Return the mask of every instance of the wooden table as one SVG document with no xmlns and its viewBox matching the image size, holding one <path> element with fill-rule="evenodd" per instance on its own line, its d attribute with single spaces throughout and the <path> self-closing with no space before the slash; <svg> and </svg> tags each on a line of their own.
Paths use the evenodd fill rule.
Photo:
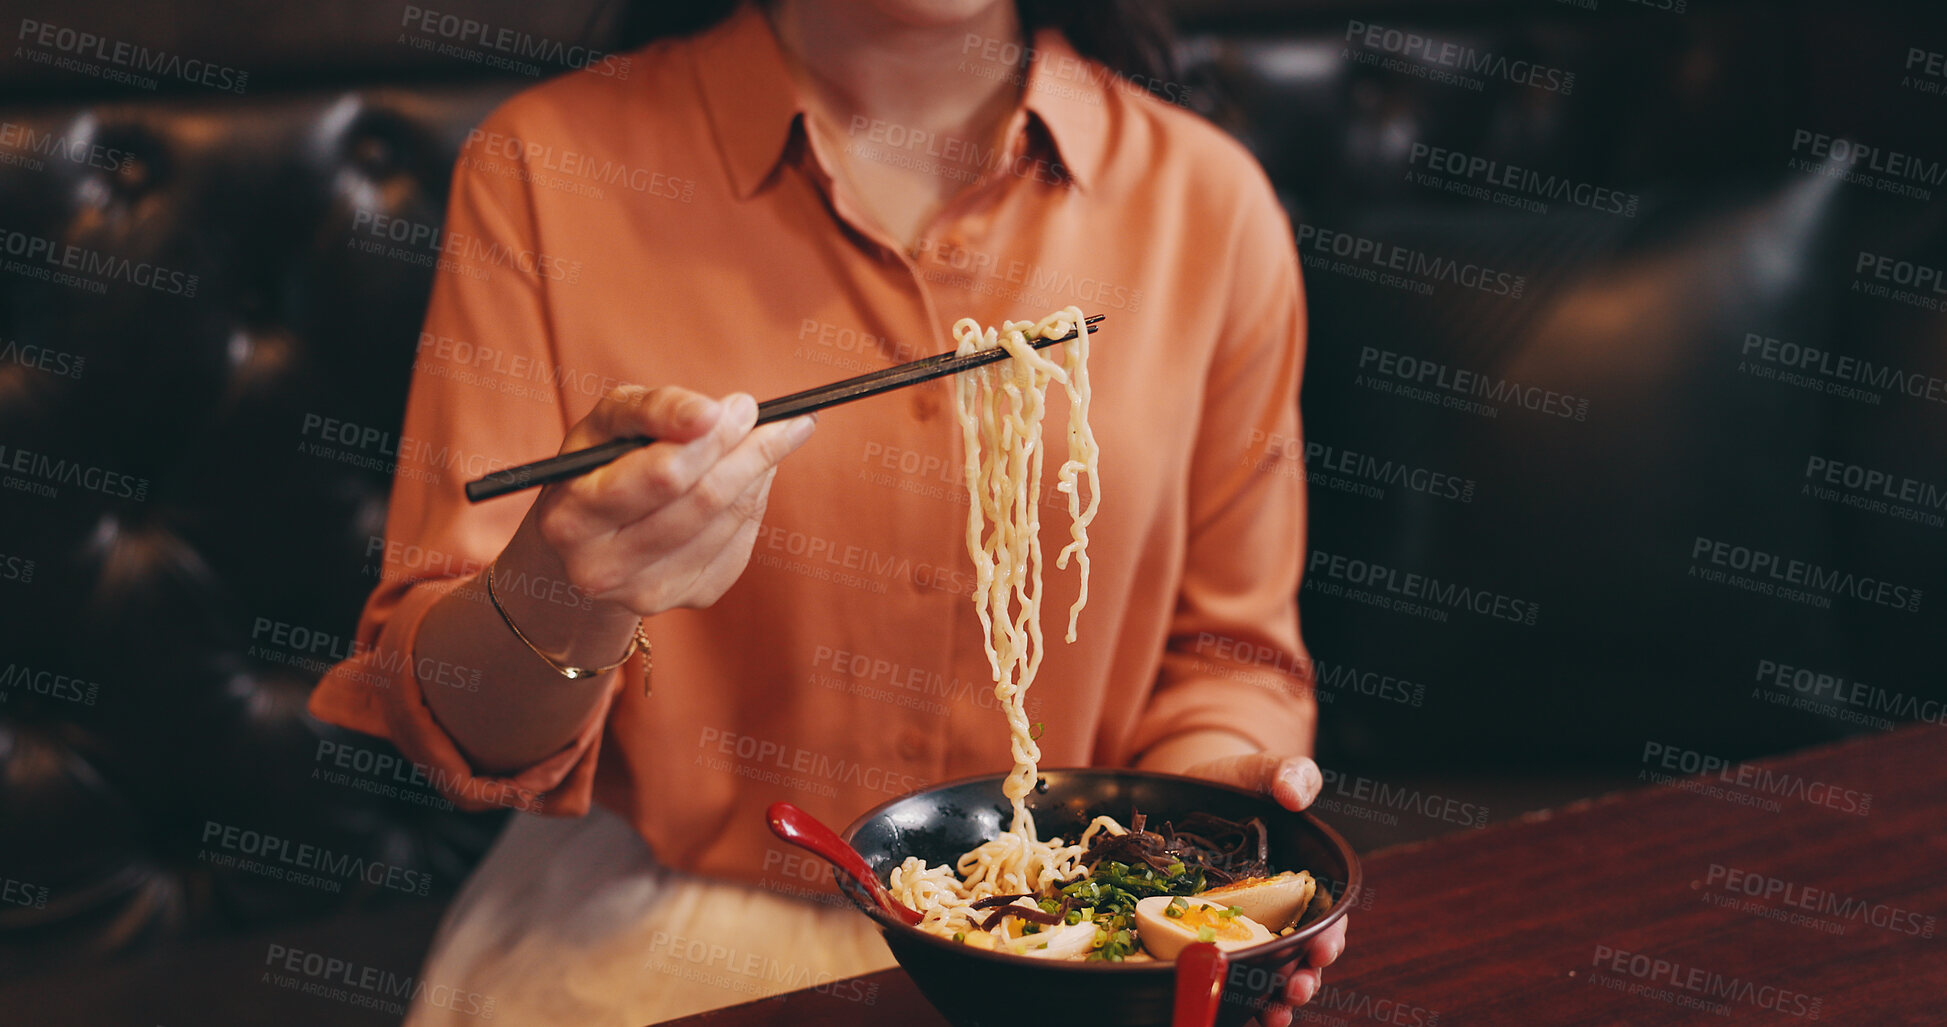
<svg viewBox="0 0 1947 1027">
<path fill-rule="evenodd" d="M 1580 1025 L 1726 1023 L 1947 1024 L 1947 754 L 1947 729 L 1918 725 L 1741 767 L 1730 766 L 1529 816 L 1517 821 L 1377 852 L 1364 860 L 1371 901 L 1352 912 L 1347 952 L 1326 975 L 1326 986 L 1296 1023 L 1341 1027 L 1374 1023 L 1413 1027 L 1483 1024 Z M 817 991 L 802 991 L 671 1022 L 724 1027 L 880 1024 L 923 1027 L 942 1024 L 900 971 L 888 970 Z M 1649 750 L 1646 773 L 1697 768 L 1700 754 Z"/>
</svg>

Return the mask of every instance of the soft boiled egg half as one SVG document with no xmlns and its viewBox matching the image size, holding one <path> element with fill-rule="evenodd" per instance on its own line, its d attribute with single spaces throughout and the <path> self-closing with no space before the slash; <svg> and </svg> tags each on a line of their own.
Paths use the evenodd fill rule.
<svg viewBox="0 0 1947 1027">
<path fill-rule="evenodd" d="M 1246 879 L 1202 892 L 1191 899 L 1223 907 L 1237 906 L 1244 915 L 1276 932 L 1293 925 L 1312 902 L 1316 891 L 1316 883 L 1308 872 L 1285 872 L 1273 876 Z"/>
<path fill-rule="evenodd" d="M 1241 949 L 1274 940 L 1276 935 L 1262 924 L 1243 914 L 1237 906 L 1209 902 L 1200 895 L 1191 897 L 1175 896 L 1152 896 L 1138 901 L 1135 912 L 1137 932 L 1145 949 L 1159 960 L 1173 960 L 1184 947 L 1195 942 L 1210 942 L 1225 950 Z"/>
<path fill-rule="evenodd" d="M 1190 942 L 1209 941 L 1224 949 L 1237 949 L 1272 940 L 1280 932 L 1292 926 L 1314 900 L 1317 882 L 1307 872 L 1285 872 L 1273 876 L 1247 879 L 1189 896 L 1153 896 L 1138 901 L 1136 909 L 1137 931 L 1146 949 L 1159 959 L 1171 960 Z"/>
<path fill-rule="evenodd" d="M 1078 923 L 1047 926 L 1033 925 L 1019 918 L 1008 916 L 991 931 L 968 930 L 960 940 L 973 947 L 1031 957 L 1062 960 L 1083 958 L 1091 951 L 1098 928 L 1092 921 L 1084 920 Z M 1026 899 L 1016 904 L 1025 906 Z"/>
</svg>

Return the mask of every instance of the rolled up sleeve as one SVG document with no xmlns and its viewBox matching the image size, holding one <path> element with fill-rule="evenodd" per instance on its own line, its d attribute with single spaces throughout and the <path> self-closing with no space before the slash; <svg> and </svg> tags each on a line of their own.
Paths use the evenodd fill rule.
<svg viewBox="0 0 1947 1027">
<path fill-rule="evenodd" d="M 1300 636 L 1297 600 L 1305 548 L 1305 502 L 1298 397 L 1305 347 L 1304 301 L 1289 224 L 1266 183 L 1249 204 L 1227 272 L 1234 287 L 1219 347 L 1207 381 L 1191 474 L 1189 529 L 1182 583 L 1155 689 L 1132 738 L 1131 751 L 1138 755 L 1166 740 L 1201 730 L 1230 732 L 1269 752 L 1310 753 L 1317 719 L 1310 663 Z"/>
<path fill-rule="evenodd" d="M 466 810 L 505 807 L 558 815 L 582 815 L 590 806 L 598 750 L 610 706 L 622 687 L 640 687 L 639 670 L 631 664 L 617 680 L 569 745 L 512 775 L 478 775 L 424 702 L 424 687 L 463 687 L 491 669 L 419 658 L 414 650 L 420 626 L 431 607 L 456 589 L 478 590 L 474 576 L 506 546 L 531 503 L 515 497 L 473 506 L 465 500 L 463 485 L 484 473 L 554 454 L 567 427 L 562 397 L 528 369 L 559 368 L 548 320 L 544 285 L 536 276 L 503 263 L 469 262 L 466 253 L 535 251 L 531 204 L 522 175 L 479 170 L 464 149 L 452 180 L 451 197 L 439 244 L 441 261 L 418 345 L 388 512 L 379 581 L 363 609 L 352 656 L 327 672 L 310 696 L 309 711 L 321 720 L 391 740 L 447 798 Z M 516 132 L 514 125 L 495 125 L 503 111 L 481 127 Z"/>
</svg>

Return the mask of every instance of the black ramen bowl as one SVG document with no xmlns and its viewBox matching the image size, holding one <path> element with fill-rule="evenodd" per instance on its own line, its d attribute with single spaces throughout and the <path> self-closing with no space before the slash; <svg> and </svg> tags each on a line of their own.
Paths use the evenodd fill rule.
<svg viewBox="0 0 1947 1027">
<path fill-rule="evenodd" d="M 1039 836 L 1073 840 L 1094 816 L 1108 814 L 1128 825 L 1132 812 L 1144 813 L 1153 827 L 1198 811 L 1237 821 L 1260 817 L 1267 827 L 1271 871 L 1309 871 L 1333 900 L 1330 910 L 1307 921 L 1295 932 L 1261 945 L 1231 952 L 1219 1024 L 1241 1024 L 1283 990 L 1286 968 L 1303 957 L 1305 943 L 1342 917 L 1362 885 L 1359 858 L 1340 835 L 1307 813 L 1292 813 L 1261 794 L 1180 776 L 1105 768 L 1042 770 L 1042 787 L 1030 801 Z M 1161 961 L 1123 962 L 1042 960 L 975 949 L 906 925 L 873 904 L 857 885 L 841 877 L 840 886 L 858 907 L 878 924 L 893 955 L 931 1004 L 957 1027 L 1020 1027 L 1023 1022 L 1163 1027 L 1171 1023 L 1175 964 Z M 883 881 L 908 855 L 950 866 L 964 853 L 999 834 L 1011 820 L 1011 809 L 1003 795 L 1001 774 L 951 782 L 890 801 L 862 815 L 842 833 Z"/>
</svg>

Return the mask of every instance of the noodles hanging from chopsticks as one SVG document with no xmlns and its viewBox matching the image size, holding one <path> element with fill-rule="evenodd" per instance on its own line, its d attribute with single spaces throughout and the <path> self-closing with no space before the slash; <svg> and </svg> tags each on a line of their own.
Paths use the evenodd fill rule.
<svg viewBox="0 0 1947 1027">
<path fill-rule="evenodd" d="M 1070 396 L 1069 455 L 1058 475 L 1058 489 L 1068 496 L 1072 540 L 1062 551 L 1056 565 L 1065 567 L 1071 554 L 1079 555 L 1080 592 L 1071 610 L 1067 641 L 1075 641 L 1075 622 L 1087 598 L 1087 527 L 1097 509 L 1097 447 L 1086 419 L 1090 396 L 1087 369 L 1088 336 L 1080 309 L 1072 306 L 1036 322 L 1011 322 L 983 331 L 973 319 L 961 319 L 953 328 L 960 354 L 1003 347 L 1012 358 L 960 375 L 957 384 L 969 503 L 967 545 L 976 570 L 975 606 L 984 631 L 986 651 L 1009 727 L 1014 766 L 1002 789 L 1013 805 L 1012 831 L 1032 841 L 1035 831 L 1024 801 L 1033 788 L 1040 753 L 1025 711 L 1025 695 L 1036 677 L 1044 650 L 1040 620 L 1043 557 L 1039 533 L 1039 502 L 1044 452 L 1042 426 L 1049 384 L 1059 381 Z M 1079 336 L 1064 345 L 1064 363 L 1058 364 L 1030 345 L 1029 337 L 1058 337 L 1072 331 Z M 1088 475 L 1090 498 L 1086 509 L 1080 504 L 1079 476 Z"/>
<path fill-rule="evenodd" d="M 1059 382 L 1069 397 L 1068 455 L 1057 474 L 1057 490 L 1066 496 L 1071 538 L 1059 553 L 1056 566 L 1064 570 L 1075 557 L 1080 582 L 1077 601 L 1070 607 L 1066 641 L 1075 641 L 1078 617 L 1088 598 L 1088 527 L 1099 507 L 1098 449 L 1089 423 L 1088 334 L 1081 309 L 1071 306 L 1036 322 L 1008 321 L 995 330 L 963 318 L 952 327 L 959 354 L 1004 347 L 1012 358 L 963 373 L 956 381 L 969 503 L 966 543 L 976 572 L 974 598 L 998 698 L 1007 718 L 1013 767 L 1002 784 L 1014 812 L 1010 830 L 962 856 L 952 870 L 909 857 L 891 876 L 893 894 L 926 916 L 923 927 L 944 932 L 969 928 L 973 903 L 992 896 L 1037 891 L 1079 872 L 1078 858 L 1097 832 L 1125 833 L 1111 817 L 1097 817 L 1074 846 L 1039 839 L 1025 801 L 1035 785 L 1040 750 L 1025 710 L 1025 697 L 1040 667 L 1044 642 L 1040 624 L 1043 556 L 1039 533 L 1039 504 L 1044 453 L 1042 426 L 1049 384 Z M 1078 336 L 1063 344 L 1063 362 L 1057 363 L 1030 345 L 1030 339 L 1058 337 L 1072 332 Z"/>
</svg>

